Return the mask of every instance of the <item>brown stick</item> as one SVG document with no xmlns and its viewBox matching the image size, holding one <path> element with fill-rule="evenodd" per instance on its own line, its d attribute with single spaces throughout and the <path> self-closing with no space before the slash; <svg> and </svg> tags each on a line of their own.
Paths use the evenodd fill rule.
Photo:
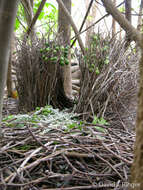
<svg viewBox="0 0 143 190">
<path fill-rule="evenodd" d="M 130 35 L 131 39 L 137 41 L 141 48 L 143 46 L 142 42 L 141 38 L 142 40 L 142 37 L 140 33 L 131 25 L 129 21 L 125 18 L 124 17 L 113 4 L 111 0 L 101 0 L 105 7 L 108 13 L 112 15 L 113 17 L 120 25 L 126 32 L 127 33 Z"/>
<path fill-rule="evenodd" d="M 82 30 L 87 18 L 93 3 L 93 0 L 91 0 L 88 7 L 87 11 L 84 18 L 80 28 L 79 31 L 80 33 L 81 31 Z M 75 38 L 71 45 L 71 49 L 75 43 L 77 39 Z"/>
<path fill-rule="evenodd" d="M 106 14 L 103 16 L 101 18 L 91 25 L 84 30 L 82 31 L 78 31 L 80 32 L 73 37 L 72 38 L 71 40 L 74 40 L 72 39 L 77 38 L 78 35 L 80 35 L 88 30 L 97 24 L 106 17 L 110 15 L 108 12 L 107 14 Z M 120 7 L 123 3 L 121 3 L 117 6 L 116 7 L 116 8 Z M 99 3 L 98 1 L 97 3 Z"/>
<path fill-rule="evenodd" d="M 46 0 L 42 0 L 38 9 L 34 16 L 33 20 L 32 21 L 29 28 L 28 29 L 26 33 L 27 38 L 28 37 L 32 30 L 41 12 L 46 2 Z"/>
</svg>

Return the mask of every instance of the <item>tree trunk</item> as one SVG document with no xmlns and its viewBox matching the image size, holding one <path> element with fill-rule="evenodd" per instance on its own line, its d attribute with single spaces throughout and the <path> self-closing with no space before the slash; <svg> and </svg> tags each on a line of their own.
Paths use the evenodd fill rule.
<svg viewBox="0 0 143 190">
<path fill-rule="evenodd" d="M 1 124 L 2 115 L 3 101 L 4 91 L 7 75 L 8 62 L 9 58 L 10 42 L 13 30 L 14 24 L 15 19 L 17 10 L 18 0 L 0 0 L 0 122 Z"/>
<path fill-rule="evenodd" d="M 142 19 L 143 5 L 143 0 L 141 0 L 139 11 L 139 13 L 137 25 L 137 29 L 140 31 L 142 26 Z"/>
<path fill-rule="evenodd" d="M 131 190 L 142 190 L 143 188 L 143 38 L 142 34 L 137 31 L 120 13 L 114 6 L 111 0 L 102 0 L 103 3 L 106 8 L 106 9 L 114 18 L 124 29 L 127 33 L 129 33 L 132 38 L 131 40 L 133 40 L 137 41 L 141 49 L 142 56 L 141 54 L 141 56 L 139 69 L 140 75 L 140 76 L 138 99 L 137 119 L 136 124 L 136 139 L 134 149 L 134 159 L 131 171 L 131 181 L 130 181 L 132 185 L 130 185 L 128 189 Z"/>
<path fill-rule="evenodd" d="M 15 52 L 15 36 L 14 31 L 11 39 L 10 48 L 10 53 L 8 66 L 7 79 L 7 89 L 8 97 L 12 97 L 12 91 L 13 91 L 15 87 L 14 82 L 12 79 L 12 63 L 15 62 L 15 58 L 16 59 L 14 55 L 13 54 L 14 50 Z"/>
<path fill-rule="evenodd" d="M 24 13 L 28 28 L 28 31 L 30 28 L 30 32 L 29 32 L 31 40 L 33 40 L 35 36 L 35 33 L 34 24 L 32 28 L 31 25 L 31 24 L 33 20 L 34 14 L 33 9 L 33 5 L 34 7 L 33 1 L 29 0 L 23 0 L 21 1 L 24 9 Z"/>
<path fill-rule="evenodd" d="M 73 29 L 77 39 L 80 47 L 83 55 L 85 54 L 85 50 L 84 45 L 81 38 L 78 30 L 70 14 L 64 5 L 63 1 L 61 0 L 56 0 L 64 13 L 66 18 L 71 25 Z"/>
<path fill-rule="evenodd" d="M 125 16 L 127 20 L 131 23 L 131 0 L 125 0 Z M 130 36 L 127 32 L 126 35 L 126 47 L 128 47 L 129 46 L 131 41 Z"/>
<path fill-rule="evenodd" d="M 125 0 L 125 16 L 127 20 L 131 23 L 131 0 Z"/>
<path fill-rule="evenodd" d="M 116 8 L 113 4 L 111 0 L 101 0 L 106 8 L 107 12 L 113 16 L 114 18 L 118 23 L 125 31 L 125 32 L 129 34 L 132 40 L 136 41 L 139 45 L 141 47 L 143 46 L 142 41 L 142 36 L 131 24 Z"/>
<path fill-rule="evenodd" d="M 7 89 L 8 97 L 12 97 L 12 70 L 11 72 L 12 66 L 12 61 L 11 57 L 12 55 L 10 50 L 10 53 L 8 65 L 7 79 Z"/>
<path fill-rule="evenodd" d="M 28 29 L 26 33 L 27 37 L 28 35 L 29 37 L 30 33 L 33 39 L 33 36 L 35 36 L 34 30 L 34 26 L 43 8 L 46 2 L 46 0 L 42 0 L 38 8 L 36 13 L 35 14 L 28 27 Z"/>
<path fill-rule="evenodd" d="M 59 4 L 58 24 L 58 31 L 60 35 L 60 37 L 62 40 L 63 45 L 66 46 L 70 46 L 70 42 L 71 32 L 70 24 L 64 12 L 63 11 L 63 10 Z M 69 97 L 73 96 L 72 95 L 72 84 L 71 67 L 71 56 L 69 51 L 69 57 L 68 55 L 69 63 L 69 64 L 64 66 L 63 70 L 64 80 L 64 86 L 65 94 Z M 71 0 L 62 0 L 69 13 L 71 14 Z"/>
<path fill-rule="evenodd" d="M 89 16 L 86 21 L 86 28 L 93 24 L 95 20 L 96 14 L 96 5 L 95 2 L 92 6 L 92 7 L 89 13 Z M 94 27 L 90 28 L 88 31 L 87 29 L 86 35 L 85 46 L 88 47 L 89 47 L 91 37 L 94 32 Z M 85 1 L 86 7 L 86 9 L 88 9 L 90 2 L 91 1 L 87 0 Z"/>
<path fill-rule="evenodd" d="M 33 3 L 32 5 L 31 1 L 27 0 L 22 0 L 22 4 L 24 9 L 24 12 L 26 20 L 26 21 L 29 28 L 32 21 L 33 17 Z"/>
<path fill-rule="evenodd" d="M 131 171 L 131 183 L 136 185 L 136 188 L 130 188 L 131 190 L 133 189 L 138 190 L 142 190 L 143 188 L 143 87 L 142 89 L 143 85 L 143 47 L 142 50 L 142 56 L 141 56 L 139 69 L 140 73 L 140 81 L 139 85 L 138 100 L 137 118 L 136 123 L 136 140 L 134 148 L 134 160 Z M 143 40 L 142 38 L 142 42 L 143 44 Z"/>
<path fill-rule="evenodd" d="M 116 22 L 114 18 L 112 18 L 112 35 L 113 39 L 116 33 Z M 114 5 L 115 7 L 116 5 L 116 0 L 113 1 Z"/>
</svg>

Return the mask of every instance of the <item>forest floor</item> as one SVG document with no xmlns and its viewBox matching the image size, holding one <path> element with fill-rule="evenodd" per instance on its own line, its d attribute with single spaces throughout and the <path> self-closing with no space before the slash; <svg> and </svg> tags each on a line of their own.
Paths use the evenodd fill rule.
<svg viewBox="0 0 143 190">
<path fill-rule="evenodd" d="M 4 132 L 4 137 L 1 142 L 0 159 L 0 190 L 8 189 L 9 190 L 16 189 L 21 190 L 57 190 L 100 189 L 109 189 L 124 190 L 130 186 L 129 180 L 130 174 L 130 169 L 133 158 L 133 146 L 135 138 L 135 133 L 133 129 L 125 126 L 126 124 L 134 126 L 135 118 L 135 112 L 128 111 L 135 109 L 136 103 L 131 104 L 131 107 L 127 109 L 127 112 L 124 116 L 124 120 L 119 117 L 122 126 L 117 126 L 116 123 L 90 123 L 78 120 L 80 114 L 68 113 L 68 110 L 60 111 L 49 106 L 42 108 L 38 108 L 33 112 L 25 114 L 18 114 L 17 104 L 17 100 L 11 99 L 5 99 L 4 104 L 4 115 L 8 115 L 3 119 L 2 128 Z"/>
</svg>

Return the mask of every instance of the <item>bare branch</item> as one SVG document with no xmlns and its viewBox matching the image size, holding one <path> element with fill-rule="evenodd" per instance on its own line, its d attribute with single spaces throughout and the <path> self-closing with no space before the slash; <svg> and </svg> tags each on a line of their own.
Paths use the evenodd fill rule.
<svg viewBox="0 0 143 190">
<path fill-rule="evenodd" d="M 87 11 L 84 18 L 80 28 L 79 31 L 80 33 L 81 31 L 82 30 L 87 18 L 93 3 L 93 0 L 91 0 L 88 7 Z M 77 39 L 75 38 L 71 45 L 71 49 L 75 43 Z"/>
<path fill-rule="evenodd" d="M 42 0 L 38 9 L 35 15 L 34 16 L 34 17 L 30 25 L 30 26 L 27 31 L 27 36 L 29 36 L 30 32 L 31 34 L 32 29 L 36 22 L 44 6 L 46 2 L 46 0 Z"/>
<path fill-rule="evenodd" d="M 113 4 L 111 0 L 101 0 L 105 7 L 108 13 L 112 15 L 114 19 L 118 22 L 123 29 L 130 35 L 131 39 L 137 41 L 135 42 L 139 42 L 138 43 L 141 48 L 143 46 L 142 41 L 142 36 L 129 22 L 125 17 L 124 19 L 124 17 Z"/>
</svg>

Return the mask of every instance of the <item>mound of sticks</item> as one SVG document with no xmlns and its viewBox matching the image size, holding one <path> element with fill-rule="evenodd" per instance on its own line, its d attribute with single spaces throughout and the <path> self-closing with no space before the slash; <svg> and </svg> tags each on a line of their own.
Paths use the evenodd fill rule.
<svg viewBox="0 0 143 190">
<path fill-rule="evenodd" d="M 56 108 L 62 109 L 66 107 L 68 108 L 73 106 L 73 102 L 66 95 L 64 91 L 63 80 L 63 66 L 60 62 L 61 58 L 63 59 L 62 52 L 62 47 L 58 41 L 58 37 L 56 35 L 53 42 L 49 37 L 40 39 L 38 38 L 32 41 L 32 43 L 19 40 L 17 44 L 17 53 L 16 66 L 17 88 L 19 100 L 19 110 L 24 111 L 32 111 L 38 106 L 42 107 L 48 104 L 52 105 Z"/>
<path fill-rule="evenodd" d="M 8 123 L 3 123 L 2 127 L 4 134 L 4 136 L 0 143 L 0 190 L 10 190 L 14 189 L 19 190 L 56 190 L 101 189 L 110 188 L 108 189 L 116 188 L 125 190 L 130 176 L 130 168 L 133 158 L 133 146 L 135 135 L 124 130 L 113 128 L 109 125 L 102 125 L 96 124 L 96 126 L 90 123 L 86 123 L 84 122 L 80 128 L 75 126 L 69 130 L 62 130 L 62 126 L 50 129 L 50 122 L 40 122 L 36 128 L 33 123 L 27 122 L 14 123 L 14 119 L 9 119 Z"/>
<path fill-rule="evenodd" d="M 82 118 L 88 120 L 93 120 L 94 116 L 103 117 L 109 121 L 117 124 L 120 126 L 130 125 L 134 125 L 136 114 L 137 85 L 138 75 L 138 64 L 139 56 L 134 46 L 130 48 L 126 49 L 124 45 L 124 41 L 122 42 L 107 37 L 103 38 L 99 34 L 97 42 L 97 39 L 95 44 L 91 44 L 90 48 L 87 51 L 87 58 L 81 59 L 80 67 L 81 71 L 81 80 L 79 96 L 78 102 L 76 107 L 75 112 L 80 113 L 85 113 Z"/>
</svg>

